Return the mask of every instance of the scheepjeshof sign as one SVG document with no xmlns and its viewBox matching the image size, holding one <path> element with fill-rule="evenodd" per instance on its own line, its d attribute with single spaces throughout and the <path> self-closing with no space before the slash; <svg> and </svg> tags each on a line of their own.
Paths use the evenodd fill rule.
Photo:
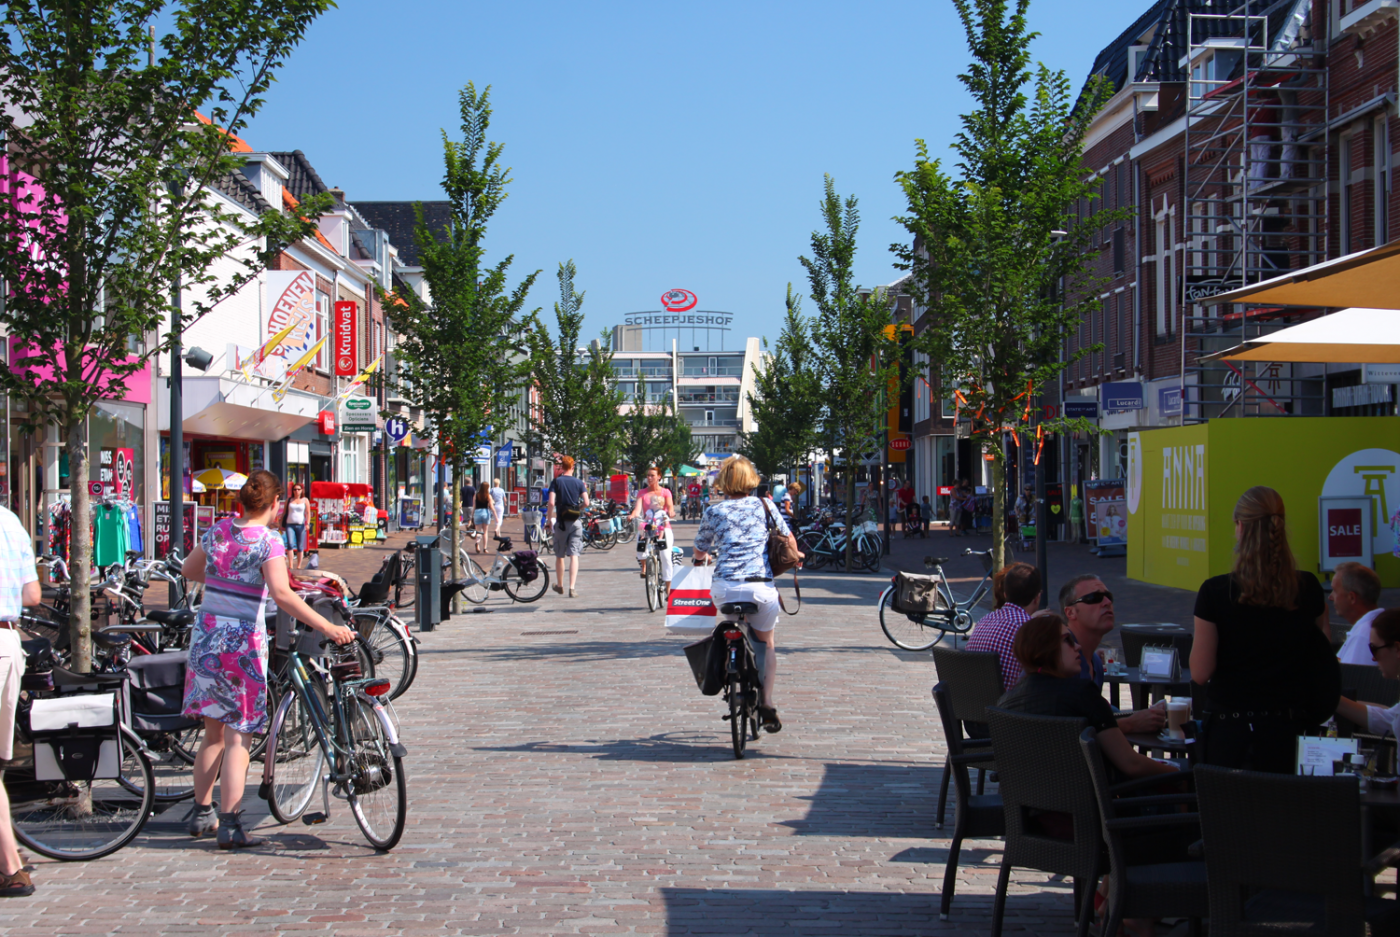
<svg viewBox="0 0 1400 937">
<path fill-rule="evenodd" d="M 342 433 L 354 433 L 373 432 L 377 430 L 374 402 L 370 398 L 361 396 L 352 396 L 347 398 L 341 406 L 340 427 Z"/>
</svg>

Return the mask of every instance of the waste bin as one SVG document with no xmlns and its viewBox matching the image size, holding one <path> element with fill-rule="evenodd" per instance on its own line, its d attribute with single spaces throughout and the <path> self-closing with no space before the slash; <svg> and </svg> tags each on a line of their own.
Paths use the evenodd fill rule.
<svg viewBox="0 0 1400 937">
<path fill-rule="evenodd" d="M 416 602 L 415 606 L 416 626 L 422 632 L 432 631 L 442 619 L 441 609 L 442 559 L 437 536 L 418 536 L 416 540 L 416 561 L 415 574 Z"/>
</svg>

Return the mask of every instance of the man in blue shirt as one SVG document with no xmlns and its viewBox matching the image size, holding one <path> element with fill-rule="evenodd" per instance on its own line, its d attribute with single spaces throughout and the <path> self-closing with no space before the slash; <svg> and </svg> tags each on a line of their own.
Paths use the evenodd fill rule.
<svg viewBox="0 0 1400 937">
<path fill-rule="evenodd" d="M 1062 612 L 1070 630 L 1078 642 L 1081 661 L 1081 679 L 1091 680 L 1100 688 L 1104 682 L 1104 667 L 1102 657 L 1096 652 L 1102 640 L 1116 626 L 1112 594 L 1100 578 L 1093 574 L 1082 574 L 1073 578 L 1062 587 L 1059 597 Z M 1157 733 L 1165 724 L 1165 710 L 1163 706 L 1156 706 L 1119 717 L 1119 727 L 1125 733 Z"/>
</svg>

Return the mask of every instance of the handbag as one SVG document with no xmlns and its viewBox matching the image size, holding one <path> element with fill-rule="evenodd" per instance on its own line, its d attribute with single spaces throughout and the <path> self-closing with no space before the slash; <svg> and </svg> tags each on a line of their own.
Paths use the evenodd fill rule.
<svg viewBox="0 0 1400 937">
<path fill-rule="evenodd" d="M 772 573 L 775 578 L 796 568 L 801 563 L 801 555 L 789 536 L 779 531 L 771 516 L 767 503 L 763 502 L 768 537 L 767 554 Z"/>
</svg>

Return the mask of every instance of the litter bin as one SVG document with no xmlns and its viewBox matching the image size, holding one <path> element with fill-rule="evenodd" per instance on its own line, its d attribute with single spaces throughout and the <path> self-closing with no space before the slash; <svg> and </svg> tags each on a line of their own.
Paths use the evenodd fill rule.
<svg viewBox="0 0 1400 937">
<path fill-rule="evenodd" d="M 442 559 L 437 536 L 418 536 L 416 540 L 416 565 L 415 572 L 416 602 L 415 606 L 416 626 L 422 632 L 432 631 L 442 619 L 441 609 Z"/>
</svg>

